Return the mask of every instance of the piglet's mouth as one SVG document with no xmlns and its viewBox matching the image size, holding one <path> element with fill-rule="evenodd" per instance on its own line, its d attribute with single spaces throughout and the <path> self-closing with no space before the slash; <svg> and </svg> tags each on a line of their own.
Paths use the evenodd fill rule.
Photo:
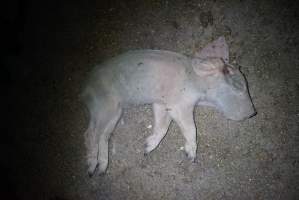
<svg viewBox="0 0 299 200">
<path fill-rule="evenodd" d="M 249 116 L 248 118 L 251 118 L 257 115 L 257 112 L 255 110 L 254 113 Z"/>
<path fill-rule="evenodd" d="M 229 120 L 241 122 L 246 120 L 250 118 L 252 118 L 257 115 L 257 113 L 255 110 L 253 113 L 247 116 L 245 116 L 241 118 L 236 118 L 232 117 L 228 116 L 230 117 L 226 116 L 226 118 L 228 118 Z"/>
</svg>

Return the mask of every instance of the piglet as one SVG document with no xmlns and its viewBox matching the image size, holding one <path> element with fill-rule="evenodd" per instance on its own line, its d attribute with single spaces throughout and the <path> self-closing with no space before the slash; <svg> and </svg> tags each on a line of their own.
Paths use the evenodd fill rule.
<svg viewBox="0 0 299 200">
<path fill-rule="evenodd" d="M 88 78 L 82 97 L 89 111 L 90 119 L 88 127 L 85 133 L 85 142 L 87 153 L 88 174 L 91 176 L 96 173 L 100 174 L 106 171 L 108 164 L 108 143 L 110 135 L 113 131 L 121 116 L 123 108 L 131 105 L 148 104 L 152 104 L 153 108 L 154 118 L 153 133 L 146 140 L 145 154 L 148 154 L 156 148 L 164 137 L 172 120 L 178 124 L 183 135 L 186 140 L 184 148 L 187 155 L 190 160 L 195 160 L 197 148 L 196 135 L 196 129 L 194 121 L 193 110 L 196 105 L 209 105 L 214 107 L 224 114 L 228 119 L 237 120 L 244 120 L 255 114 L 255 110 L 249 95 L 245 78 L 241 72 L 228 64 L 228 49 L 226 46 L 219 51 L 211 51 L 211 48 L 217 48 L 217 41 L 212 45 L 207 45 L 197 57 L 189 57 L 175 52 L 158 50 L 136 50 L 127 52 L 110 59 L 95 67 Z M 221 38 L 218 42 L 224 42 Z"/>
</svg>

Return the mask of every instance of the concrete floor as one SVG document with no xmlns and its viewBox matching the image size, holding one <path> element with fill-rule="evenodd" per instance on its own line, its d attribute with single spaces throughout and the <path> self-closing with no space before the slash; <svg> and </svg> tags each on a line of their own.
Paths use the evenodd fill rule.
<svg viewBox="0 0 299 200">
<path fill-rule="evenodd" d="M 299 115 L 299 42 L 298 38 L 299 16 L 298 5 L 284 1 L 203 1 L 176 1 L 149 0 L 143 1 L 126 1 L 88 2 L 32 1 L 24 6 L 24 25 L 19 34 L 8 34 L 8 38 L 2 37 L 5 42 L 4 50 L 16 44 L 18 51 L 13 48 L 11 52 L 3 51 L 4 77 L 2 85 L 4 108 L 8 113 L 6 119 L 1 162 L 3 177 L 3 182 L 7 185 L 2 191 L 12 199 L 195 199 L 211 200 L 222 199 L 272 199 L 299 199 L 299 133 L 298 129 Z M 127 50 L 136 49 L 164 49 L 192 55 L 206 44 L 221 35 L 224 35 L 230 47 L 230 55 L 232 62 L 241 65 L 241 70 L 247 78 L 251 95 L 258 113 L 255 117 L 243 122 L 235 122 L 225 119 L 221 113 L 209 108 L 200 107 L 196 109 L 195 116 L 199 140 L 198 163 L 190 163 L 179 148 L 184 145 L 184 140 L 176 124 L 172 124 L 166 137 L 158 148 L 147 157 L 143 156 L 144 139 L 152 132 L 147 127 L 153 123 L 151 105 L 134 107 L 125 110 L 123 117 L 124 123 L 118 125 L 111 139 L 110 152 L 110 164 L 106 175 L 89 179 L 84 158 L 83 133 L 87 126 L 87 113 L 78 97 L 84 80 L 95 64 Z"/>
</svg>

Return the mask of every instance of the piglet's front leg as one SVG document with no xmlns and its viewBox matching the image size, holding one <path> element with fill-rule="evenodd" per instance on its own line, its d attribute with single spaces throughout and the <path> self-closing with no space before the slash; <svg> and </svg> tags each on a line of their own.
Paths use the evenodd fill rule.
<svg viewBox="0 0 299 200">
<path fill-rule="evenodd" d="M 193 113 L 194 108 L 193 104 L 192 106 L 184 105 L 174 105 L 176 106 L 172 106 L 172 107 L 168 112 L 172 118 L 178 125 L 180 128 L 182 133 L 186 140 L 184 149 L 189 159 L 191 159 L 194 163 L 196 156 L 197 147 L 196 136 L 196 130 Z"/>
<path fill-rule="evenodd" d="M 165 105 L 154 103 L 153 105 L 154 123 L 153 134 L 149 136 L 146 140 L 145 155 L 146 155 L 155 149 L 159 144 L 166 134 L 170 123 L 171 121 L 171 117 L 169 116 L 167 108 L 166 109 Z"/>
</svg>

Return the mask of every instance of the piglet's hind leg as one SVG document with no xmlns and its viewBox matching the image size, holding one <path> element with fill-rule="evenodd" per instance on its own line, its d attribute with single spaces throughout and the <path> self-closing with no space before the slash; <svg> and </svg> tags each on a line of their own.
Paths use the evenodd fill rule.
<svg viewBox="0 0 299 200">
<path fill-rule="evenodd" d="M 102 113 L 105 118 L 107 118 L 107 121 L 103 127 L 102 132 L 100 135 L 99 139 L 98 158 L 99 165 L 97 170 L 96 173 L 101 174 L 105 173 L 106 169 L 107 169 L 109 157 L 108 155 L 109 147 L 108 149 L 108 144 L 110 136 L 114 129 L 117 123 L 118 122 L 122 112 L 121 108 L 118 105 L 113 108 L 113 107 L 106 112 L 107 113 Z"/>
<path fill-rule="evenodd" d="M 101 98 L 100 100 L 92 102 L 94 104 L 89 104 L 90 108 L 89 108 L 91 115 L 91 119 L 90 126 L 85 137 L 85 141 L 87 152 L 87 156 L 88 172 L 89 176 L 96 174 L 101 174 L 105 172 L 107 168 L 108 164 L 108 144 L 110 136 L 114 129 L 121 115 L 122 111 L 121 107 L 117 101 L 111 98 Z"/>
</svg>

